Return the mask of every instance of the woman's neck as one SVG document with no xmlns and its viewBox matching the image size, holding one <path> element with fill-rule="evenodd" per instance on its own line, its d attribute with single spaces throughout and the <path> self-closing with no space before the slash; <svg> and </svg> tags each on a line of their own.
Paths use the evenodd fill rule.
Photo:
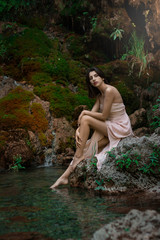
<svg viewBox="0 0 160 240">
<path fill-rule="evenodd" d="M 103 97 L 105 93 L 105 91 L 108 86 L 108 85 L 103 82 L 98 88 L 101 93 L 102 98 Z"/>
</svg>

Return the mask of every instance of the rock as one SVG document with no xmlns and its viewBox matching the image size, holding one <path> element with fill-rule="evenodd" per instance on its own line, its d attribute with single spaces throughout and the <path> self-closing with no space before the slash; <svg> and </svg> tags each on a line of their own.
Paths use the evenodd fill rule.
<svg viewBox="0 0 160 240">
<path fill-rule="evenodd" d="M 64 118 L 54 118 L 53 124 L 53 128 L 55 132 L 54 150 L 57 156 L 57 164 L 65 164 L 65 158 L 67 161 L 68 164 L 68 155 L 70 160 L 71 160 L 74 154 L 73 148 L 75 147 L 75 131 L 72 127 L 70 123 Z"/>
<path fill-rule="evenodd" d="M 151 239 L 158 240 L 160 239 L 160 227 L 159 229 L 160 223 L 160 214 L 153 210 L 147 210 L 144 212 L 138 211 L 140 210 L 132 209 L 126 216 L 106 225 L 99 230 L 94 233 L 92 240 L 118 240 L 122 239 L 129 240 L 147 240 Z"/>
<path fill-rule="evenodd" d="M 29 145 L 27 144 L 28 134 L 24 129 L 18 129 L 14 130 L 10 130 L 6 132 L 5 131 L 1 131 L 1 133 L 4 137 L 5 134 L 6 139 L 5 139 L 7 143 L 3 149 L 3 155 L 1 155 L 0 167 L 5 168 L 5 169 L 10 167 L 14 165 L 14 161 L 19 157 L 21 157 L 22 161 L 21 162 L 22 165 L 29 166 L 31 163 L 31 161 L 34 157 L 34 155 Z"/>
<path fill-rule="evenodd" d="M 17 84 L 15 80 L 9 77 L 5 76 L 0 76 L 0 99 L 6 96 L 9 92 L 10 91 L 18 86 L 17 85 Z"/>
<path fill-rule="evenodd" d="M 50 103 L 47 101 L 45 101 L 39 98 L 38 96 L 34 95 L 34 97 L 33 101 L 30 102 L 30 106 L 32 103 L 37 103 L 41 104 L 46 114 L 46 117 L 48 121 L 51 121 L 51 116 L 49 108 L 50 107 Z"/>
<path fill-rule="evenodd" d="M 134 113 L 129 116 L 130 118 L 132 129 L 140 128 L 141 127 L 146 126 L 147 121 L 146 110 L 143 108 L 136 110 Z"/>
<path fill-rule="evenodd" d="M 13 157 L 20 156 L 22 157 L 22 163 L 26 166 L 35 166 L 40 165 L 44 163 L 45 155 L 45 148 L 52 148 L 52 144 L 54 139 L 53 130 L 53 119 L 50 112 L 50 103 L 42 100 L 37 96 L 32 93 L 32 100 L 28 101 L 28 115 L 22 112 L 18 118 L 16 115 L 16 111 L 10 113 L 14 114 L 17 118 L 17 126 L 13 121 L 8 120 L 4 121 L 6 122 L 5 129 L 0 137 L 0 168 L 5 169 L 13 164 Z M 14 79 L 4 76 L 0 78 L 0 98 L 4 97 L 12 90 L 16 88 L 21 92 L 27 90 L 27 94 L 33 90 L 33 86 L 30 86 L 25 83 L 17 83 Z M 19 110 L 20 106 L 17 103 L 17 109 Z M 22 121 L 26 121 L 26 124 L 19 125 L 24 122 Z M 22 98 L 21 102 L 22 101 L 26 102 Z M 22 128 L 28 129 L 26 131 Z M 30 121 L 31 118 L 34 122 Z M 11 111 L 12 109 L 8 110 Z"/>
<path fill-rule="evenodd" d="M 140 137 L 144 136 L 145 135 L 150 133 L 150 132 L 149 128 L 144 127 L 140 127 L 142 128 L 139 128 L 133 131 L 135 135 L 135 136 Z"/>
<path fill-rule="evenodd" d="M 159 152 L 160 140 L 160 136 L 155 133 L 148 137 L 144 136 L 140 137 L 128 137 L 120 141 L 117 147 L 111 150 L 109 154 L 106 155 L 106 159 L 102 166 L 101 170 L 97 172 L 97 169 L 93 162 L 94 159 L 89 160 L 85 160 L 78 164 L 75 170 L 70 177 L 70 182 L 71 186 L 78 186 L 89 189 L 100 190 L 105 194 L 113 194 L 126 193 L 132 191 L 132 192 L 143 191 L 147 192 L 151 188 L 159 184 L 160 180 L 160 176 L 159 172 L 160 166 L 158 161 L 160 156 Z M 152 165 L 151 158 L 154 163 Z"/>
</svg>

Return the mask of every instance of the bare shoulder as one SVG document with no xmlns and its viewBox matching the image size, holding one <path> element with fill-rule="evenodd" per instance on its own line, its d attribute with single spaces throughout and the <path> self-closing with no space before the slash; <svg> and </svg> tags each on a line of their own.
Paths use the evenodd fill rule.
<svg viewBox="0 0 160 240">
<path fill-rule="evenodd" d="M 118 92 L 118 90 L 114 87 L 110 85 L 107 85 L 107 88 L 105 89 L 105 93 L 110 94 L 114 94 Z"/>
<path fill-rule="evenodd" d="M 115 102 L 119 102 L 123 101 L 121 95 L 117 89 L 116 87 L 109 85 L 108 85 L 105 91 L 105 94 L 109 96 L 113 96 Z"/>
</svg>

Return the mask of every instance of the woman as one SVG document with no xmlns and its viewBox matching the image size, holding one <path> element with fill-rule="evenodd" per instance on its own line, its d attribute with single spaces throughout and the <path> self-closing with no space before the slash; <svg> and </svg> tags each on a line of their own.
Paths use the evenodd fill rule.
<svg viewBox="0 0 160 240">
<path fill-rule="evenodd" d="M 79 162 L 80 162 L 84 159 L 91 158 L 94 154 L 97 159 L 97 167 L 99 171 L 106 157 L 107 151 L 111 150 L 114 147 L 116 147 L 121 139 L 131 135 L 133 135 L 129 118 L 126 113 L 122 98 L 120 94 L 116 88 L 108 84 L 104 74 L 100 69 L 94 67 L 89 70 L 87 74 L 86 79 L 89 95 L 92 98 L 96 98 L 96 101 L 91 111 L 83 110 L 80 115 L 78 121 L 78 128 L 76 131 L 76 151 L 73 159 L 69 166 L 63 174 L 51 187 L 52 189 L 57 187 L 60 185 L 68 183 L 68 178 L 74 170 Z M 90 133 L 90 129 L 95 130 L 90 140 L 88 138 Z"/>
</svg>

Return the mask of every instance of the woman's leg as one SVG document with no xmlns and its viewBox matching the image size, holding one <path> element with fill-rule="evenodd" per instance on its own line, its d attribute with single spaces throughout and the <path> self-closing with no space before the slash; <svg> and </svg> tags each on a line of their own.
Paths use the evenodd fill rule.
<svg viewBox="0 0 160 240">
<path fill-rule="evenodd" d="M 102 151 L 105 146 L 109 143 L 109 141 L 108 137 L 106 137 L 102 138 L 99 142 L 98 140 L 98 153 Z"/>
<path fill-rule="evenodd" d="M 82 117 L 80 129 L 80 137 L 82 141 L 79 147 L 77 147 L 73 160 L 69 166 L 59 179 L 49 188 L 53 188 L 52 189 L 60 185 L 64 184 L 68 184 L 68 178 L 70 175 L 74 170 L 78 163 L 82 161 L 84 159 L 83 155 L 83 151 L 89 136 L 90 130 L 90 128 L 94 128 L 93 129 L 98 131 L 104 135 L 104 132 L 106 137 L 107 137 L 107 132 L 106 123 L 102 121 L 96 119 L 92 117 L 86 115 Z"/>
</svg>

